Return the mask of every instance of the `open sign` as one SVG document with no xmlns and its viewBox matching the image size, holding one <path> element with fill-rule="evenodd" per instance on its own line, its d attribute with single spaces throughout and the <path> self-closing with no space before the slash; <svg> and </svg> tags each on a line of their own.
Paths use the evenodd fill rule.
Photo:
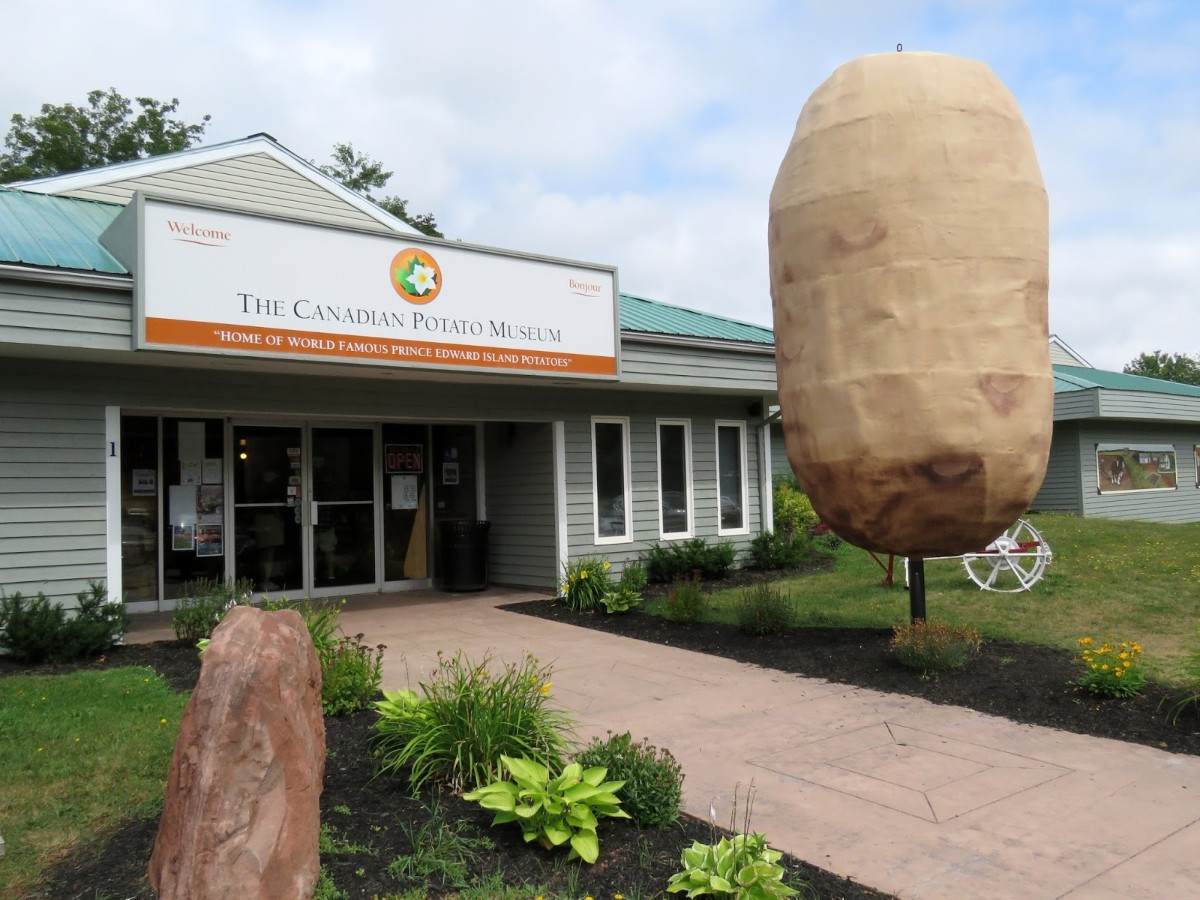
<svg viewBox="0 0 1200 900">
<path fill-rule="evenodd" d="M 423 446 L 419 444 L 385 444 L 384 449 L 385 474 L 418 474 L 423 473 Z"/>
</svg>

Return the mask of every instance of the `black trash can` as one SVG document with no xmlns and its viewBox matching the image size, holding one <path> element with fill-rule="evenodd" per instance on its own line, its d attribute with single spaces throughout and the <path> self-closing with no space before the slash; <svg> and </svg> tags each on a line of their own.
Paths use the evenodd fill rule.
<svg viewBox="0 0 1200 900">
<path fill-rule="evenodd" d="M 442 577 L 442 589 L 448 591 L 477 591 L 486 589 L 488 585 L 488 537 L 491 523 L 487 521 L 452 521 L 440 523 L 440 573 Z"/>
</svg>

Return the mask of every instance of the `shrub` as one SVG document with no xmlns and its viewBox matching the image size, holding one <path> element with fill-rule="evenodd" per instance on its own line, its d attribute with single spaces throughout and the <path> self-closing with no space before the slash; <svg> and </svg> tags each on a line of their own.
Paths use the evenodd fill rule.
<svg viewBox="0 0 1200 900">
<path fill-rule="evenodd" d="M 178 640 L 194 645 L 203 639 L 211 638 L 213 631 L 233 605 L 250 604 L 253 591 L 253 583 L 246 579 L 230 582 L 214 578 L 201 578 L 185 583 L 182 597 L 178 599 L 171 621 Z"/>
<path fill-rule="evenodd" d="M 384 644 L 373 648 L 363 643 L 363 633 L 353 636 L 344 636 L 336 640 L 323 653 L 318 653 L 322 675 L 322 705 L 324 714 L 334 716 L 345 715 L 367 707 L 378 692 L 382 681 L 382 667 Z"/>
<path fill-rule="evenodd" d="M 677 822 L 683 805 L 683 774 L 680 765 L 668 750 L 656 748 L 645 740 L 634 742 L 629 732 L 615 736 L 610 732 L 607 740 L 596 738 L 575 759 L 584 768 L 603 767 L 612 779 L 625 782 L 620 794 L 621 806 L 639 826 L 664 827 Z"/>
<path fill-rule="evenodd" d="M 610 589 L 610 583 L 608 575 L 610 564 L 607 560 L 600 560 L 590 556 L 574 562 L 568 562 L 565 567 L 562 589 L 564 598 L 571 609 L 580 612 L 589 612 L 598 609 L 604 596 Z"/>
<path fill-rule="evenodd" d="M 819 518 L 813 508 L 810 500 L 793 477 L 787 476 L 776 477 L 773 487 L 773 530 L 786 535 L 801 534 L 808 533 L 819 524 Z"/>
<path fill-rule="evenodd" d="M 88 589 L 77 594 L 78 608 L 69 616 L 67 610 L 50 600 L 41 592 L 31 601 L 18 592 L 11 597 L 0 595 L 0 647 L 8 650 L 14 661 L 27 664 L 39 664 L 45 662 L 66 662 L 100 655 L 113 645 L 125 631 L 129 620 L 122 604 L 108 601 L 106 588 L 101 582 L 91 581 Z"/>
<path fill-rule="evenodd" d="M 591 865 L 597 860 L 599 849 L 597 833 L 598 817 L 630 818 L 622 809 L 615 793 L 623 787 L 620 781 L 605 782 L 606 770 L 601 767 L 584 770 L 580 764 L 573 763 L 565 767 L 560 775 L 552 779 L 546 766 L 528 759 L 501 756 L 501 761 L 512 780 L 499 780 L 464 795 L 463 799 L 479 803 L 481 807 L 496 812 L 492 825 L 516 822 L 521 828 L 526 843 L 536 841 L 548 850 L 570 843 L 569 859 L 580 858 Z"/>
<path fill-rule="evenodd" d="M 646 568 L 649 580 L 664 583 L 695 575 L 707 579 L 723 578 L 736 562 L 737 551 L 732 542 L 726 541 L 710 547 L 704 538 L 699 537 L 668 544 L 653 543 L 649 548 Z"/>
<path fill-rule="evenodd" d="M 779 588 L 768 584 L 760 584 L 742 592 L 737 602 L 735 609 L 739 629 L 750 634 L 763 635 L 782 633 L 796 624 L 796 608 L 791 596 Z"/>
<path fill-rule="evenodd" d="M 696 622 L 702 617 L 707 605 L 706 597 L 700 587 L 699 580 L 693 577 L 689 579 L 679 579 L 669 589 L 666 602 L 666 615 L 669 620 L 679 622 Z"/>
<path fill-rule="evenodd" d="M 427 782 L 442 782 L 455 791 L 481 786 L 500 777 L 500 755 L 522 756 L 554 769 L 561 768 L 574 722 L 568 713 L 547 705 L 551 684 L 551 669 L 528 654 L 521 665 L 510 663 L 494 673 L 490 655 L 476 665 L 460 652 L 449 658 L 439 655 L 438 664 L 429 683 L 420 683 L 420 691 L 384 692 L 385 700 L 374 704 L 381 718 L 374 725 L 377 735 L 376 754 L 381 762 L 381 771 L 398 774 L 408 769 L 407 777 L 415 795 Z"/>
<path fill-rule="evenodd" d="M 798 568 L 815 556 L 812 538 L 805 532 L 788 533 L 767 531 L 756 535 L 751 541 L 749 552 L 754 565 L 763 571 L 771 571 Z"/>
<path fill-rule="evenodd" d="M 981 635 L 973 629 L 963 626 L 955 626 L 932 619 L 917 621 L 911 624 L 895 626 L 890 648 L 902 665 L 920 672 L 923 678 L 930 677 L 941 671 L 964 666 L 977 654 L 982 643 Z"/>
<path fill-rule="evenodd" d="M 1142 648 L 1137 642 L 1129 641 L 1116 644 L 1108 640 L 1098 645 L 1091 638 L 1086 636 L 1078 640 L 1083 673 L 1078 683 L 1093 693 L 1101 696 L 1114 698 L 1134 696 L 1140 692 L 1147 680 L 1140 662 Z"/>
</svg>

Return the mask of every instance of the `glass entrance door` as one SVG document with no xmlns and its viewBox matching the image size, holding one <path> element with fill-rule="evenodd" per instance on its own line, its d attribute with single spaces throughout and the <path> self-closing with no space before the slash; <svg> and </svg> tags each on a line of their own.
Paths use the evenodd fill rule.
<svg viewBox="0 0 1200 900">
<path fill-rule="evenodd" d="M 374 433 L 368 427 L 315 427 L 311 428 L 311 500 L 313 564 L 313 589 L 323 594 L 330 589 L 357 586 L 366 587 L 377 583 L 376 568 L 374 462 L 373 457 Z"/>
<path fill-rule="evenodd" d="M 305 589 L 302 514 L 302 463 L 303 431 L 300 427 L 235 425 L 233 431 L 235 577 L 249 579 L 257 592 L 301 592 Z"/>
</svg>

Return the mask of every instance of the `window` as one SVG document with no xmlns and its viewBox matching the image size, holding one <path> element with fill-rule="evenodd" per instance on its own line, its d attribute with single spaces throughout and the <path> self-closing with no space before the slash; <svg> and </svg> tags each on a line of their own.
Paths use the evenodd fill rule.
<svg viewBox="0 0 1200 900">
<path fill-rule="evenodd" d="M 748 503 L 746 471 L 745 426 L 743 422 L 718 422 L 716 428 L 718 475 L 718 493 L 719 511 L 718 534 L 748 531 L 747 507 Z"/>
<path fill-rule="evenodd" d="M 691 447 L 690 423 L 686 420 L 658 420 L 659 517 L 661 536 L 689 536 L 692 530 Z"/>
<path fill-rule="evenodd" d="M 1171 490 L 1177 487 L 1176 451 L 1173 445 L 1134 445 L 1098 444 L 1097 449 L 1097 468 L 1098 490 L 1100 494 L 1153 490 Z"/>
<path fill-rule="evenodd" d="M 597 543 L 612 543 L 629 540 L 631 536 L 630 491 L 630 477 L 628 443 L 629 424 L 627 418 L 594 418 L 592 422 L 592 441 L 595 531 Z"/>
</svg>

